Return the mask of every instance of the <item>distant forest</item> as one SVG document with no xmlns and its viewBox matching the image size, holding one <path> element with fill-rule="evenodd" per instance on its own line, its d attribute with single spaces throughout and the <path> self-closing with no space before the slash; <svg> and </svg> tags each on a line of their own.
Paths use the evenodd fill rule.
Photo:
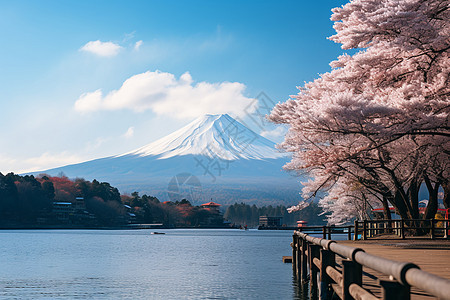
<svg viewBox="0 0 450 300">
<path fill-rule="evenodd" d="M 121 196 L 117 188 L 112 187 L 109 183 L 93 180 L 92 182 L 81 179 L 71 180 L 64 176 L 58 177 L 45 176 L 35 177 L 31 175 L 22 176 L 11 173 L 4 175 L 0 172 L 0 224 L 4 227 L 26 225 L 35 225 L 39 224 L 52 225 L 64 223 L 98 226 L 102 225 L 107 226 L 114 225 L 124 222 L 127 212 L 121 201 Z M 77 198 L 83 201 L 77 203 Z"/>
<path fill-rule="evenodd" d="M 139 196 L 138 192 L 134 192 L 130 196 L 126 195 L 122 195 L 122 200 L 125 205 L 131 208 L 132 214 L 133 216 L 131 222 L 143 224 L 156 223 L 164 224 L 165 227 L 224 227 L 224 222 L 223 217 L 218 208 L 207 208 L 200 206 L 193 206 L 188 200 L 184 199 L 180 201 L 172 202 L 168 201 L 164 202 L 160 202 L 158 198 L 146 195 Z"/>
<path fill-rule="evenodd" d="M 317 204 L 313 203 L 301 211 L 297 211 L 289 214 L 286 207 L 282 205 L 276 206 L 270 206 L 258 207 L 255 205 L 250 206 L 244 203 L 236 203 L 228 207 L 224 215 L 224 218 L 233 224 L 242 226 L 246 225 L 249 227 L 255 227 L 259 225 L 259 216 L 271 216 L 282 217 L 282 224 L 291 227 L 296 226 L 298 220 L 308 221 L 308 225 L 323 225 L 327 222 L 324 222 L 325 216 L 317 216 L 323 211 Z"/>
<path fill-rule="evenodd" d="M 46 175 L 41 175 L 37 177 L 30 175 L 23 176 L 12 173 L 6 175 L 0 174 L 0 228 L 43 227 L 101 227 L 122 226 L 135 223 L 145 224 L 154 223 L 163 224 L 164 227 L 217 227 L 224 226 L 223 217 L 218 209 L 212 209 L 199 206 L 194 206 L 187 200 L 161 203 L 156 197 L 145 195 L 140 196 L 137 192 L 127 195 L 121 195 L 118 189 L 105 182 L 100 182 L 94 179 L 92 182 L 79 178 L 72 180 L 62 175 L 57 177 Z"/>
<path fill-rule="evenodd" d="M 121 195 L 118 189 L 105 182 L 100 182 L 94 179 L 92 182 L 79 178 L 72 180 L 62 175 L 57 177 L 46 175 L 41 175 L 37 177 L 30 175 L 23 176 L 12 173 L 6 175 L 0 174 L 0 227 L 4 228 L 25 227 L 86 227 L 123 226 L 129 224 L 163 224 L 165 228 L 176 227 L 220 227 L 233 225 L 254 227 L 258 226 L 260 216 L 275 216 L 282 217 L 282 224 L 289 226 L 295 226 L 297 220 L 303 220 L 311 224 L 323 224 L 323 218 L 317 215 L 322 211 L 316 204 L 312 204 L 304 210 L 289 214 L 284 206 L 270 206 L 259 207 L 242 203 L 228 206 L 224 214 L 216 207 L 193 206 L 186 198 L 175 202 L 161 202 L 155 197 L 135 192 L 130 195 Z"/>
</svg>

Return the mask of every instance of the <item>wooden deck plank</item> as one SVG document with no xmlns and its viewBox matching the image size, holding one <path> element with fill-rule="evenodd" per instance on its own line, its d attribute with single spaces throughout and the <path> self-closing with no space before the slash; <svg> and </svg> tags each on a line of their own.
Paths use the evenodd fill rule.
<svg viewBox="0 0 450 300">
<path fill-rule="evenodd" d="M 450 280 L 450 241 L 446 240 L 368 240 L 366 241 L 339 241 L 337 243 L 364 249 L 366 253 L 397 261 L 410 262 L 414 263 L 419 266 L 422 270 Z M 374 277 L 386 279 L 388 277 L 367 268 L 362 268 L 366 275 L 363 280 L 363 286 L 378 297 L 381 297 L 381 293 L 380 288 L 376 287 L 377 282 Z M 412 291 L 411 299 L 433 299 L 435 298 L 423 291 L 413 288 Z"/>
</svg>

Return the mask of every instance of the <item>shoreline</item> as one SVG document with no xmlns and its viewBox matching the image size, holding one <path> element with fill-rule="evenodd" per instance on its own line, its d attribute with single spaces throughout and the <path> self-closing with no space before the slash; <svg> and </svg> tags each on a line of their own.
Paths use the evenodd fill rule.
<svg viewBox="0 0 450 300">
<path fill-rule="evenodd" d="M 0 231 L 5 230 L 134 230 L 153 229 L 157 230 L 178 229 L 240 229 L 235 227 L 212 227 L 208 226 L 200 227 L 178 227 L 156 226 L 148 226 L 148 224 L 132 224 L 128 226 L 74 226 L 48 225 L 44 226 L 40 225 L 34 226 L 0 226 Z"/>
</svg>

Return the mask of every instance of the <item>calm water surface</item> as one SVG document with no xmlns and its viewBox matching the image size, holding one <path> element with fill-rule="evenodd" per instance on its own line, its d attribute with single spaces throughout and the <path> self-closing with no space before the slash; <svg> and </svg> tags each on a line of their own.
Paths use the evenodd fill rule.
<svg viewBox="0 0 450 300">
<path fill-rule="evenodd" d="M 291 255 L 290 243 L 292 238 L 292 231 L 222 230 L 159 230 L 166 235 L 151 235 L 151 230 L 10 230 L 0 230 L 0 299 L 220 299 L 298 299 L 300 295 L 293 281 L 292 264 L 283 264 L 281 259 L 283 255 Z"/>
</svg>

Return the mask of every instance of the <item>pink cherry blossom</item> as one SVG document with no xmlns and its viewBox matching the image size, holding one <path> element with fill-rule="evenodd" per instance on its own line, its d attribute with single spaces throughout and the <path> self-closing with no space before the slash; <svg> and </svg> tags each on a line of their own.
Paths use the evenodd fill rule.
<svg viewBox="0 0 450 300">
<path fill-rule="evenodd" d="M 333 9 L 332 18 L 336 34 L 329 39 L 342 44 L 342 49 L 360 49 L 357 53 L 350 55 L 344 54 L 331 63 L 332 70 L 299 88 L 299 93 L 274 108 L 269 117 L 270 121 L 289 125 L 289 130 L 279 147 L 293 153 L 293 158 L 284 168 L 308 173 L 313 180 L 304 183 L 303 198 L 317 197 L 319 191 L 323 196 L 320 202 L 325 211 L 331 212 L 330 223 L 344 222 L 356 217 L 360 219 L 369 217 L 368 207 L 393 205 L 403 218 L 419 218 L 417 194 L 423 182 L 429 191 L 429 205 L 424 217 L 433 218 L 437 208 L 437 195 L 440 188 L 444 189 L 444 205 L 449 206 L 449 180 L 450 128 L 449 124 L 450 66 L 450 8 L 449 1 L 427 0 L 382 0 L 378 1 L 354 0 L 342 7 Z"/>
</svg>

